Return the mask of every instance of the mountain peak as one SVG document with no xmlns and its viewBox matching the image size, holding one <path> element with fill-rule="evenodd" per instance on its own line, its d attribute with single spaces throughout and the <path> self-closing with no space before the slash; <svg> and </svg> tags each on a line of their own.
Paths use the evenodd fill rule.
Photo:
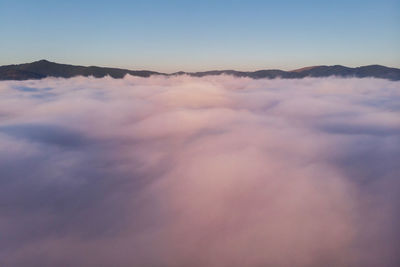
<svg viewBox="0 0 400 267">
<path fill-rule="evenodd" d="M 49 61 L 45 59 L 40 59 L 42 60 L 38 60 L 31 63 L 29 64 L 47 64 L 51 63 L 53 64 L 57 64 L 57 63 Z"/>
</svg>

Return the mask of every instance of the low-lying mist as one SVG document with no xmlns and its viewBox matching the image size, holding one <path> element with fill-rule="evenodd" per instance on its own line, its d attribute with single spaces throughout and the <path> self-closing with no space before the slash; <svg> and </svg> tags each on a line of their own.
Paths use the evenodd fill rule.
<svg viewBox="0 0 400 267">
<path fill-rule="evenodd" d="M 258 80 L 221 75 L 198 78 L 184 76 L 140 78 L 127 76 L 123 79 L 101 78 L 45 79 L 41 80 L 0 82 L 0 266 L 160 266 L 222 267 L 265 266 L 399 266 L 400 256 L 400 82 L 367 78 L 361 79 L 321 78 Z"/>
</svg>

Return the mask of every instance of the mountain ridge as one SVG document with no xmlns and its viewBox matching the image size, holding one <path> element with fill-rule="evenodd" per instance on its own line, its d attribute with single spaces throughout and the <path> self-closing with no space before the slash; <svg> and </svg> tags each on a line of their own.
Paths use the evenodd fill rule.
<svg viewBox="0 0 400 267">
<path fill-rule="evenodd" d="M 267 69 L 252 71 L 220 70 L 216 70 L 196 72 L 185 72 L 183 71 L 171 73 L 167 73 L 145 70 L 132 70 L 117 68 L 63 64 L 52 62 L 44 59 L 29 63 L 6 65 L 0 66 L 0 80 L 21 80 L 40 79 L 50 77 L 69 78 L 77 76 L 92 76 L 98 78 L 109 76 L 115 78 L 122 78 L 128 74 L 133 76 L 148 77 L 155 75 L 173 76 L 182 75 L 187 75 L 195 77 L 202 77 L 212 75 L 230 75 L 238 77 L 247 77 L 256 79 L 265 78 L 271 79 L 276 78 L 290 79 L 310 77 L 327 77 L 331 76 L 346 77 L 356 77 L 360 78 L 369 77 L 387 79 L 396 81 L 400 79 L 400 69 L 388 67 L 380 65 L 369 65 L 352 68 L 340 65 L 334 65 L 330 66 L 324 65 L 306 67 L 289 71 L 285 71 L 277 69 Z"/>
</svg>

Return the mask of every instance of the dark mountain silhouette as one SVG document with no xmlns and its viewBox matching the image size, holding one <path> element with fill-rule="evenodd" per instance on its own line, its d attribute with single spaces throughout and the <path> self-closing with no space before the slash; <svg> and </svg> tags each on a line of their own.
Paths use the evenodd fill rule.
<svg viewBox="0 0 400 267">
<path fill-rule="evenodd" d="M 160 73 L 149 71 L 134 71 L 116 68 L 111 68 L 92 66 L 88 67 L 54 63 L 46 60 L 41 60 L 35 62 L 23 64 L 15 65 L 0 66 L 0 80 L 15 80 L 38 79 L 48 77 L 57 77 L 68 78 L 76 76 L 93 76 L 97 78 L 104 77 L 108 75 L 114 78 L 123 78 L 127 73 L 134 76 L 147 77 Z"/>
<path fill-rule="evenodd" d="M 114 78 L 122 78 L 127 74 L 134 76 L 147 77 L 154 75 L 163 75 L 167 76 L 180 75 L 188 75 L 196 77 L 201 77 L 211 75 L 219 75 L 223 74 L 241 77 L 248 77 L 257 79 L 262 78 L 293 78 L 338 76 L 339 77 L 360 77 L 358 78 L 369 77 L 380 78 L 392 80 L 400 80 L 400 69 L 387 67 L 379 65 L 372 65 L 352 68 L 339 65 L 329 66 L 317 66 L 307 67 L 290 71 L 276 70 L 263 70 L 248 72 L 244 71 L 226 70 L 218 70 L 199 72 L 178 72 L 170 74 L 144 70 L 129 70 L 125 69 L 90 66 L 89 67 L 54 63 L 46 60 L 42 60 L 25 64 L 0 66 L 0 80 L 18 80 L 39 79 L 49 77 L 55 77 L 68 78 L 76 76 L 92 76 L 98 78 L 104 77 L 108 75 Z"/>
</svg>

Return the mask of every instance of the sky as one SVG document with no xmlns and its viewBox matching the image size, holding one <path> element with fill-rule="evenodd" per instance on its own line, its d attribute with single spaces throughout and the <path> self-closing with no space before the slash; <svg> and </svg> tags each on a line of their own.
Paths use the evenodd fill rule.
<svg viewBox="0 0 400 267">
<path fill-rule="evenodd" d="M 182 1 L 175 0 L 165 1 L 148 0 L 144 1 L 92 1 L 0 0 L 0 65 L 22 63 L 43 59 L 62 63 L 118 67 L 134 69 L 147 69 L 166 72 L 222 69 L 253 70 L 271 68 L 278 68 L 288 70 L 311 65 L 332 65 L 337 64 L 352 66 L 378 64 L 400 68 L 400 0 L 386 0 L 288 1 L 226 0 Z"/>
</svg>

